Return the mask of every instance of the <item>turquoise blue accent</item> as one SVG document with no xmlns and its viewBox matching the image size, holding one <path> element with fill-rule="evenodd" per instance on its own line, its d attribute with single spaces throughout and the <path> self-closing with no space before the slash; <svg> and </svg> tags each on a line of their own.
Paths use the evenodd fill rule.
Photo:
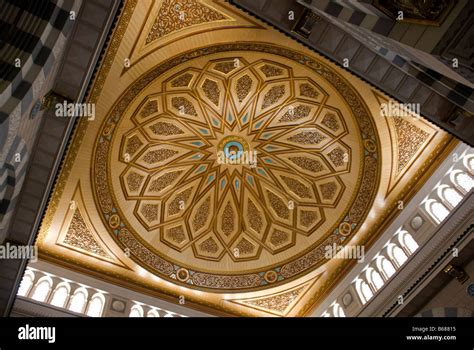
<svg viewBox="0 0 474 350">
<path fill-rule="evenodd" d="M 224 179 L 222 179 L 221 184 L 221 189 L 223 189 L 224 188 L 226 184 L 226 180 Z"/>
<path fill-rule="evenodd" d="M 223 148 L 225 156 L 229 159 L 234 160 L 240 158 L 242 155 L 244 150 L 242 145 L 238 142 L 234 141 L 230 141 L 225 144 Z M 231 146 L 234 146 L 238 148 L 238 152 L 235 154 L 231 154 L 229 150 Z"/>
<path fill-rule="evenodd" d="M 199 129 L 199 131 L 203 134 L 207 135 L 209 133 L 208 130 L 204 129 Z"/>
<path fill-rule="evenodd" d="M 203 166 L 200 166 L 196 172 L 197 173 L 199 173 L 205 170 L 206 167 L 202 165 Z"/>
<path fill-rule="evenodd" d="M 252 185 L 254 185 L 253 181 L 253 177 L 252 176 L 248 176 L 247 179 L 248 182 Z"/>
</svg>

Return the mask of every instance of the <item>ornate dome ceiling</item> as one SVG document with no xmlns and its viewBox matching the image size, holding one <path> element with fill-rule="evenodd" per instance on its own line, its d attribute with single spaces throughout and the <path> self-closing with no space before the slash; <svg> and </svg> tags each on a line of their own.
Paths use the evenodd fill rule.
<svg viewBox="0 0 474 350">
<path fill-rule="evenodd" d="M 96 107 L 96 120 L 81 119 L 78 124 L 45 216 L 38 241 L 42 258 L 134 290 L 177 301 L 185 296 L 186 306 L 243 315 L 302 315 L 319 302 L 347 271 L 353 260 L 327 259 L 327 247 L 368 246 L 398 212 L 398 201 L 407 199 L 434 167 L 433 160 L 441 157 L 451 137 L 419 118 L 380 118 L 380 105 L 391 100 L 339 67 L 221 1 L 189 0 L 178 2 L 193 16 L 181 17 L 175 0 L 149 2 L 129 0 L 125 5 L 88 98 Z M 157 19 L 165 16 L 167 25 L 162 27 Z"/>
<path fill-rule="evenodd" d="M 207 48 L 206 55 L 192 54 L 194 58 L 172 67 L 153 81 L 153 94 L 146 95 L 133 89 L 129 90 L 141 103 L 137 109 L 126 109 L 127 104 L 119 102 L 111 117 L 105 121 L 95 150 L 94 179 L 98 203 L 110 232 L 141 265 L 166 278 L 199 287 L 225 290 L 259 288 L 293 278 L 325 261 L 325 247 L 334 243 L 341 244 L 357 230 L 369 208 L 378 182 L 377 140 L 373 123 L 359 96 L 347 82 L 318 61 L 275 46 L 238 44 Z M 243 162 L 231 161 L 227 144 L 255 158 Z"/>
</svg>

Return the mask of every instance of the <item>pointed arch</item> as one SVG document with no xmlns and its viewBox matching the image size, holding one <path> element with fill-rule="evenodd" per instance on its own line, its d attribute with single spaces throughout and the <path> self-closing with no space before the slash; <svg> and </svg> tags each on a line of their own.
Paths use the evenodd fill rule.
<svg viewBox="0 0 474 350">
<path fill-rule="evenodd" d="M 407 261 L 408 257 L 406 253 L 397 245 L 393 243 L 392 242 L 389 246 L 388 251 L 387 249 L 390 258 L 394 264 L 398 267 L 400 267 Z"/>
<path fill-rule="evenodd" d="M 362 303 L 365 304 L 373 297 L 373 293 L 370 287 L 366 281 L 360 278 L 358 278 L 355 283 L 356 290 L 359 297 Z"/>
<path fill-rule="evenodd" d="M 88 296 L 88 292 L 85 288 L 81 287 L 76 290 L 71 298 L 69 302 L 68 309 L 71 311 L 79 313 L 83 313 L 86 306 Z"/>
<path fill-rule="evenodd" d="M 137 304 L 133 305 L 129 314 L 129 317 L 144 317 L 144 311 L 142 306 L 140 305 Z"/>
<path fill-rule="evenodd" d="M 447 185 L 442 185 L 438 187 L 437 192 L 438 195 L 446 206 L 451 208 L 452 209 L 456 207 L 461 201 L 463 197 L 456 189 Z"/>
<path fill-rule="evenodd" d="M 339 303 L 335 303 L 333 306 L 333 312 L 332 312 L 335 317 L 346 317 L 346 316 L 342 308 Z"/>
<path fill-rule="evenodd" d="M 94 294 L 89 302 L 87 309 L 86 314 L 91 317 L 100 317 L 102 314 L 105 303 L 105 297 L 102 293 L 98 292 Z"/>
<path fill-rule="evenodd" d="M 461 170 L 455 170 L 450 173 L 450 179 L 454 186 L 464 194 L 466 194 L 470 192 L 470 191 L 474 186 L 474 181 L 472 177 L 465 172 Z"/>
<path fill-rule="evenodd" d="M 382 277 L 386 280 L 388 280 L 396 271 L 395 267 L 394 266 L 390 260 L 386 257 L 382 255 L 381 255 L 377 257 L 376 261 L 376 265 L 379 272 L 381 272 Z"/>
<path fill-rule="evenodd" d="M 59 307 L 64 308 L 69 298 L 70 292 L 70 287 L 69 283 L 65 282 L 60 282 L 56 287 L 52 295 L 50 302 L 51 305 Z"/>
<path fill-rule="evenodd" d="M 371 267 L 370 267 L 366 270 L 365 275 L 366 273 L 366 278 L 369 283 L 373 288 L 375 290 L 379 290 L 384 284 L 384 282 L 381 276 L 378 271 Z"/>
<path fill-rule="evenodd" d="M 27 297 L 30 292 L 32 289 L 34 283 L 35 275 L 33 271 L 28 269 L 25 273 L 24 275 L 18 291 L 17 295 L 25 297 Z"/>
<path fill-rule="evenodd" d="M 449 210 L 441 203 L 438 201 L 434 199 L 430 199 L 425 202 L 425 208 L 428 213 L 437 224 L 441 223 L 449 214 Z"/>
<path fill-rule="evenodd" d="M 408 231 L 402 230 L 398 233 L 398 242 L 399 244 L 404 250 L 409 255 L 413 254 L 418 248 L 419 246 L 418 244 L 413 237 Z"/>
<path fill-rule="evenodd" d="M 40 278 L 36 284 L 33 291 L 31 298 L 37 301 L 44 302 L 46 302 L 51 292 L 52 287 L 53 283 L 52 280 L 49 276 L 45 276 L 41 278 Z"/>
<path fill-rule="evenodd" d="M 160 317 L 160 315 L 157 309 L 152 308 L 152 309 L 149 310 L 147 314 L 147 317 Z"/>
</svg>

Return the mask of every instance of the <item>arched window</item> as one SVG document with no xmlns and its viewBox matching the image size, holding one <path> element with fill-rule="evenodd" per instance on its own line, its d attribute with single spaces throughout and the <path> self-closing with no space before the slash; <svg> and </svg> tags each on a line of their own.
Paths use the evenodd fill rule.
<svg viewBox="0 0 474 350">
<path fill-rule="evenodd" d="M 143 317 L 144 311 L 143 313 L 143 309 L 140 305 L 136 304 L 137 305 L 132 306 L 129 316 L 130 317 Z"/>
<path fill-rule="evenodd" d="M 386 274 L 387 278 L 390 278 L 395 272 L 396 271 L 393 265 L 385 256 L 382 262 L 382 267 L 385 274 Z"/>
<path fill-rule="evenodd" d="M 95 317 L 100 317 L 102 313 L 105 302 L 105 299 L 102 293 L 97 293 L 92 296 L 92 297 L 89 303 L 88 308 L 86 313 L 88 316 Z"/>
<path fill-rule="evenodd" d="M 53 293 L 53 295 L 51 299 L 50 304 L 58 307 L 64 308 L 66 304 L 69 297 L 70 287 L 68 283 L 67 282 L 63 282 L 59 284 L 58 284 Z"/>
<path fill-rule="evenodd" d="M 346 317 L 344 312 L 341 306 L 337 303 L 335 303 L 333 307 L 333 315 L 336 317 Z"/>
<path fill-rule="evenodd" d="M 40 279 L 37 283 L 35 287 L 31 298 L 38 301 L 42 302 L 46 302 L 47 299 L 50 293 L 52 285 L 52 279 L 46 276 Z"/>
<path fill-rule="evenodd" d="M 438 193 L 439 197 L 443 199 L 443 200 L 449 207 L 454 208 L 461 202 L 462 198 L 462 196 L 454 189 L 453 188 L 446 185 L 443 185 L 438 188 Z"/>
<path fill-rule="evenodd" d="M 384 256 L 379 256 L 376 263 L 377 265 L 378 270 L 381 271 L 386 280 L 388 280 L 396 271 L 392 263 Z"/>
<path fill-rule="evenodd" d="M 150 309 L 147 314 L 147 317 L 160 317 L 158 310 L 154 309 Z"/>
<path fill-rule="evenodd" d="M 163 316 L 166 317 L 174 317 L 174 314 L 168 312 Z"/>
<path fill-rule="evenodd" d="M 401 231 L 398 236 L 400 245 L 411 255 L 412 254 L 417 250 L 419 246 L 411 234 L 406 231 Z"/>
<path fill-rule="evenodd" d="M 68 309 L 71 311 L 78 313 L 83 313 L 86 305 L 88 294 L 86 289 L 84 288 L 80 288 L 76 290 L 74 294 L 71 298 Z"/>
<path fill-rule="evenodd" d="M 368 268 L 366 272 L 366 276 L 367 280 L 372 286 L 375 290 L 379 290 L 383 285 L 384 283 L 382 278 L 378 272 L 374 269 L 372 268 Z"/>
<path fill-rule="evenodd" d="M 442 222 L 449 214 L 449 212 L 445 206 L 438 202 L 434 202 L 431 206 L 431 211 L 434 216 L 438 221 L 438 222 Z"/>
<path fill-rule="evenodd" d="M 465 194 L 469 192 L 474 186 L 474 181 L 471 176 L 470 176 L 466 173 L 462 171 L 458 170 L 459 171 L 453 171 L 450 176 L 451 180 L 458 189 Z"/>
<path fill-rule="evenodd" d="M 448 210 L 444 205 L 437 201 L 433 199 L 430 200 L 429 200 L 425 203 L 425 207 L 430 215 L 436 222 L 436 223 L 440 223 L 449 215 L 449 211 Z"/>
<path fill-rule="evenodd" d="M 401 248 L 394 244 L 393 243 L 390 247 L 389 251 L 389 255 L 393 261 L 397 264 L 398 267 L 402 266 L 408 258 L 404 251 Z"/>
<path fill-rule="evenodd" d="M 326 311 L 320 316 L 323 317 L 331 317 L 331 315 Z"/>
<path fill-rule="evenodd" d="M 33 271 L 29 270 L 27 270 L 24 275 L 18 291 L 17 295 L 25 297 L 27 297 L 33 285 L 33 283 L 35 276 Z"/>
<path fill-rule="evenodd" d="M 465 166 L 471 174 L 474 174 L 474 155 L 468 155 L 470 156 L 466 156 L 464 160 L 464 164 Z"/>
<path fill-rule="evenodd" d="M 367 303 L 372 297 L 373 293 L 368 284 L 363 280 L 359 278 L 356 282 L 356 290 L 359 296 L 359 297 L 363 304 Z"/>
</svg>

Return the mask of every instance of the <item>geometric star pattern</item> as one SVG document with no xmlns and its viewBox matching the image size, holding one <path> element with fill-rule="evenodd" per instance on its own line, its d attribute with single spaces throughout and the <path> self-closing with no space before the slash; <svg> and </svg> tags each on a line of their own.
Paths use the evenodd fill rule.
<svg viewBox="0 0 474 350">
<path fill-rule="evenodd" d="M 153 68 L 136 80 L 113 105 L 101 125 L 93 150 L 92 175 L 94 198 L 109 233 L 130 258 L 156 275 L 181 285 L 191 285 L 195 288 L 227 291 L 260 289 L 292 279 L 324 264 L 326 245 L 344 244 L 357 232 L 373 201 L 379 177 L 379 145 L 372 118 L 356 90 L 341 76 L 318 60 L 296 51 L 261 43 L 230 43 L 189 51 Z"/>
<path fill-rule="evenodd" d="M 240 57 L 209 61 L 203 69 L 187 68 L 178 72 L 163 83 L 163 92 L 144 99 L 133 117 L 136 126 L 122 136 L 121 161 L 128 165 L 120 175 L 125 198 L 135 203 L 135 214 L 146 231 L 160 232 L 161 242 L 176 250 L 191 249 L 197 258 L 219 261 L 227 254 L 235 261 L 257 260 L 262 249 L 278 254 L 293 246 L 297 235 L 310 236 L 325 220 L 325 209 L 337 207 L 345 186 L 338 175 L 350 171 L 351 149 L 340 139 L 348 133 L 343 117 L 338 109 L 326 104 L 328 93 L 308 77 L 295 77 L 290 67 L 266 59 L 251 63 Z M 227 137 L 236 137 L 257 155 L 254 163 L 228 164 L 219 161 L 219 141 Z"/>
</svg>

